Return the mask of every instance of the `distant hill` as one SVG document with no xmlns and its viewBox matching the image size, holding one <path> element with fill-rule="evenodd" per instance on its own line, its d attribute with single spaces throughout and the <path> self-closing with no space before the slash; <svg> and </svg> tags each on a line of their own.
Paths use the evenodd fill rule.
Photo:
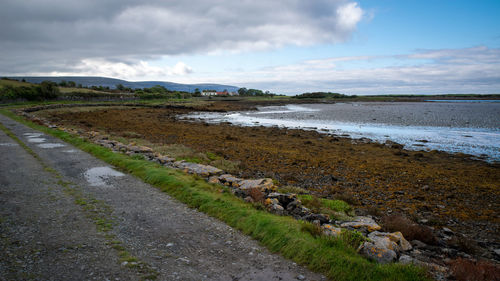
<svg viewBox="0 0 500 281">
<path fill-rule="evenodd" d="M 73 81 L 77 84 L 87 87 L 92 86 L 101 86 L 105 87 L 116 88 L 116 85 L 121 84 L 126 87 L 134 89 L 145 88 L 149 88 L 158 85 L 162 86 L 169 90 L 176 91 L 194 92 L 197 87 L 200 90 L 212 90 L 221 91 L 226 90 L 230 92 L 237 91 L 239 87 L 229 85 L 213 84 L 208 83 L 200 84 L 182 84 L 170 82 L 156 81 L 148 81 L 132 82 L 124 80 L 111 78 L 101 77 L 79 76 L 59 76 L 55 77 L 49 76 L 37 76 L 35 77 L 10 77 L 8 78 L 19 80 L 25 79 L 25 81 L 32 83 L 40 83 L 43 81 L 52 81 L 58 83 L 64 80 L 67 81 Z"/>
</svg>

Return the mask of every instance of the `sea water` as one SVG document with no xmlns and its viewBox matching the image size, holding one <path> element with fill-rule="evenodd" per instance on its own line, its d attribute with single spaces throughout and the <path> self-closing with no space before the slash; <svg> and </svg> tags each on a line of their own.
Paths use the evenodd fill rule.
<svg viewBox="0 0 500 281">
<path fill-rule="evenodd" d="M 294 105 L 261 107 L 254 111 L 248 111 L 221 113 L 196 113 L 182 117 L 199 119 L 211 123 L 228 122 L 235 125 L 248 126 L 275 126 L 308 130 L 315 130 L 324 134 L 348 135 L 352 138 L 367 138 L 379 142 L 392 141 L 402 144 L 406 149 L 417 150 L 439 150 L 454 153 L 458 152 L 474 155 L 490 161 L 500 161 L 500 103 L 489 102 L 473 103 L 468 102 L 464 103 L 441 101 L 431 102 L 356 102 L 346 103 Z"/>
</svg>

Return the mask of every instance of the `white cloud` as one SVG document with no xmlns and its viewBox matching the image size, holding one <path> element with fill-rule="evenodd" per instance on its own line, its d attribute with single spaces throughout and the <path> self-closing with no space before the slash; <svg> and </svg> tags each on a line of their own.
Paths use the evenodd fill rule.
<svg viewBox="0 0 500 281">
<path fill-rule="evenodd" d="M 485 47 L 438 50 L 422 50 L 412 54 L 386 57 L 361 56 L 355 57 L 340 57 L 306 61 L 296 64 L 267 68 L 257 71 L 206 77 L 205 79 L 217 82 L 225 82 L 230 81 L 236 85 L 266 89 L 279 93 L 294 94 L 313 91 L 327 91 L 340 92 L 348 94 L 426 94 L 449 93 L 500 93 L 500 49 L 492 49 Z M 352 62 L 368 62 L 371 67 L 357 67 L 339 68 L 337 64 L 342 63 L 348 64 Z M 389 63 L 384 61 L 388 58 L 392 59 Z"/>
<path fill-rule="evenodd" d="M 147 61 L 155 57 L 170 56 L 182 54 L 204 54 L 216 52 L 236 52 L 260 50 L 292 45 L 302 46 L 323 43 L 336 43 L 346 41 L 356 28 L 363 15 L 363 10 L 357 3 L 350 0 L 277 0 L 269 1 L 197 0 L 185 1 L 163 0 L 109 0 L 105 1 L 91 0 L 49 0 L 33 1 L 3 0 L 0 12 L 0 48 L 2 52 L 0 59 L 0 73 L 24 73 L 28 71 L 53 71 L 66 72 L 82 60 L 99 60 L 120 61 L 124 63 Z"/>
<path fill-rule="evenodd" d="M 58 76 L 70 76 L 74 75 L 85 76 L 94 76 L 113 77 L 128 80 L 171 80 L 179 77 L 188 75 L 193 72 L 192 68 L 181 61 L 171 67 L 163 67 L 153 66 L 145 61 L 140 61 L 132 63 L 115 62 L 99 59 L 85 59 L 73 67 L 70 71 L 64 72 L 55 71 L 51 72 L 29 72 L 25 75 L 38 75 L 43 76 L 47 75 Z"/>
</svg>

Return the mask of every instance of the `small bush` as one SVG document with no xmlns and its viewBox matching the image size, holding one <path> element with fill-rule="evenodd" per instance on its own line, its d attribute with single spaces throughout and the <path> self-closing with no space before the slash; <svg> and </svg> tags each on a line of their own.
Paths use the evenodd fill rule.
<svg viewBox="0 0 500 281">
<path fill-rule="evenodd" d="M 357 231 L 345 230 L 343 230 L 340 236 L 343 241 L 352 248 L 357 250 L 360 245 L 364 242 L 366 241 L 366 239 L 363 235 L 363 234 Z"/>
<path fill-rule="evenodd" d="M 467 259 L 459 258 L 451 262 L 451 266 L 450 266 L 452 274 L 457 280 L 462 281 L 496 281 L 500 280 L 500 268 L 496 265 L 486 261 L 481 261 L 475 262 Z"/>
<path fill-rule="evenodd" d="M 395 215 L 386 216 L 382 218 L 382 223 L 385 231 L 392 232 L 400 231 L 407 240 L 418 240 L 428 244 L 435 245 L 437 240 L 431 229 L 429 227 L 416 224 L 407 218 L 401 215 Z"/>
<path fill-rule="evenodd" d="M 301 227 L 301 231 L 311 234 L 314 237 L 319 237 L 323 233 L 322 229 L 320 225 L 314 224 L 308 222 L 304 222 Z"/>
<path fill-rule="evenodd" d="M 464 236 L 460 235 L 456 235 L 450 240 L 449 244 L 459 249 L 460 250 L 469 254 L 477 254 L 480 250 L 480 248 L 478 244 L 474 241 Z"/>
<path fill-rule="evenodd" d="M 251 188 L 248 190 L 248 194 L 254 201 L 255 202 L 262 202 L 264 201 L 265 195 L 260 189 L 256 188 Z"/>
</svg>

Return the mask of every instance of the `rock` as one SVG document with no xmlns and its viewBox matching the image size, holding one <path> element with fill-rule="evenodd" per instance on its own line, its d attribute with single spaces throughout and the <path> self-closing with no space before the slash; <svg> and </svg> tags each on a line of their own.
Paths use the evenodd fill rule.
<svg viewBox="0 0 500 281">
<path fill-rule="evenodd" d="M 273 190 L 274 185 L 272 179 L 268 178 L 262 178 L 264 179 L 245 180 L 241 180 L 239 183 L 239 187 L 242 189 L 246 189 L 257 188 L 261 190 L 261 191 L 268 190 Z"/>
<path fill-rule="evenodd" d="M 368 238 L 372 240 L 377 247 L 384 248 L 392 250 L 396 252 L 405 251 L 411 250 L 412 248 L 411 244 L 404 238 L 401 232 L 388 233 L 375 231 L 369 234 Z"/>
<path fill-rule="evenodd" d="M 130 144 L 126 146 L 127 150 L 130 151 L 137 153 L 151 153 L 154 151 L 150 148 L 145 146 L 137 146 Z"/>
<path fill-rule="evenodd" d="M 288 205 L 290 203 L 297 200 L 297 198 L 296 194 L 290 194 L 292 193 L 287 194 L 277 193 L 279 192 L 274 192 L 267 195 L 267 198 L 276 198 L 285 209 Z"/>
<path fill-rule="evenodd" d="M 377 246 L 375 243 L 371 242 L 365 242 L 359 247 L 358 251 L 361 255 L 367 258 L 383 264 L 388 263 L 395 261 L 397 255 L 395 251 L 385 248 Z"/>
<path fill-rule="evenodd" d="M 239 182 L 243 180 L 232 175 L 230 174 L 222 174 L 224 175 L 219 176 L 219 181 L 225 185 L 228 186 L 234 187 L 238 187 L 240 186 Z"/>
<path fill-rule="evenodd" d="M 311 213 L 309 209 L 301 205 L 300 201 L 293 201 L 287 205 L 286 211 L 292 216 L 297 219 L 301 219 L 302 217 L 306 216 Z"/>
<path fill-rule="evenodd" d="M 267 207 L 269 205 L 278 204 L 279 206 L 279 201 L 277 199 L 273 198 L 267 198 L 264 202 L 264 203 Z"/>
<path fill-rule="evenodd" d="M 221 174 L 223 171 L 219 169 L 212 166 L 194 163 L 182 161 L 177 161 L 173 163 L 174 167 L 185 170 L 187 173 L 199 175 L 205 177 Z"/>
<path fill-rule="evenodd" d="M 156 156 L 156 160 L 157 159 L 159 163 L 164 165 L 165 164 L 170 163 L 175 161 L 175 159 L 167 156 L 158 155 L 160 156 Z"/>
<path fill-rule="evenodd" d="M 454 234 L 454 232 L 450 229 L 446 227 L 443 227 L 442 230 L 445 235 L 448 235 L 453 236 Z"/>
<path fill-rule="evenodd" d="M 351 227 L 356 229 L 361 228 L 365 228 L 370 232 L 376 231 L 381 229 L 381 228 L 371 217 L 360 216 L 356 217 L 355 217 L 354 221 L 347 222 L 341 223 L 341 227 L 347 228 L 345 227 Z"/>
<path fill-rule="evenodd" d="M 321 214 L 318 214 L 312 213 L 305 216 L 303 216 L 303 219 L 307 221 L 313 222 L 314 221 L 318 221 L 321 223 L 319 224 L 324 224 L 328 222 L 329 220 L 325 215 Z"/>
<path fill-rule="evenodd" d="M 299 275 L 295 278 L 298 280 L 305 280 L 306 279 L 304 275 Z"/>
<path fill-rule="evenodd" d="M 211 183 L 215 184 L 219 184 L 221 183 L 218 176 L 211 176 L 210 178 L 209 176 L 208 182 Z"/>
<path fill-rule="evenodd" d="M 279 215 L 284 215 L 284 209 L 281 205 L 274 203 L 273 204 L 269 204 L 267 207 L 267 210 L 272 213 Z"/>
<path fill-rule="evenodd" d="M 323 233 L 324 235 L 329 236 L 337 237 L 341 234 L 341 230 L 343 229 L 334 226 L 330 224 L 324 224 L 323 226 L 322 224 Z"/>
<path fill-rule="evenodd" d="M 500 256 L 500 249 L 494 249 L 493 251 L 499 258 Z"/>
<path fill-rule="evenodd" d="M 401 255 L 398 261 L 399 263 L 403 264 L 407 265 L 405 264 L 410 264 L 414 263 L 414 259 L 411 257 L 407 255 Z"/>
<path fill-rule="evenodd" d="M 248 196 L 244 198 L 244 201 L 248 203 L 253 203 L 254 201 L 252 197 Z"/>
<path fill-rule="evenodd" d="M 418 240 L 413 240 L 412 239 L 411 244 L 414 248 L 421 249 L 425 249 L 427 246 L 428 245 Z"/>
</svg>

